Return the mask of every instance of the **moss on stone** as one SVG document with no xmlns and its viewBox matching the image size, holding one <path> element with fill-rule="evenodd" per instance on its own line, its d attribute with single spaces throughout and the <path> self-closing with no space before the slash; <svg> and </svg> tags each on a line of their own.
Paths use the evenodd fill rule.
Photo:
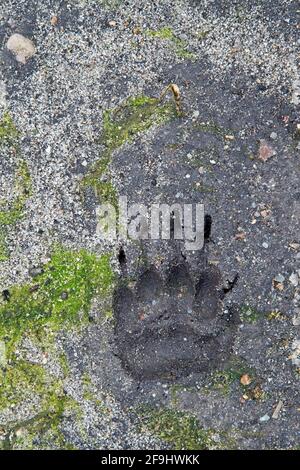
<svg viewBox="0 0 300 470">
<path fill-rule="evenodd" d="M 171 27 L 165 27 L 158 30 L 148 30 L 147 33 L 150 36 L 158 38 L 169 42 L 174 50 L 175 54 L 180 58 L 194 60 L 196 55 L 188 50 L 188 43 L 176 36 Z"/>
<path fill-rule="evenodd" d="M 43 272 L 30 283 L 9 288 L 10 298 L 0 304 L 0 340 L 5 346 L 5 359 L 0 366 L 0 409 L 37 400 L 38 413 L 35 419 L 26 424 L 18 423 L 14 427 L 8 426 L 8 437 L 3 446 L 14 445 L 29 449 L 33 442 L 41 440 L 58 448 L 66 448 L 67 444 L 60 430 L 60 421 L 70 407 L 78 413 L 79 405 L 67 396 L 64 391 L 63 381 L 69 375 L 69 368 L 66 356 L 51 348 L 51 344 L 55 339 L 57 331 L 68 326 L 84 325 L 87 320 L 92 299 L 97 295 L 107 298 L 112 293 L 113 275 L 110 265 L 110 255 L 103 255 L 99 257 L 84 250 L 72 251 L 56 248 L 50 262 L 45 266 Z M 54 377 L 39 364 L 34 364 L 22 358 L 16 352 L 16 345 L 26 335 L 29 339 L 36 338 L 38 348 L 55 354 L 64 378 Z M 16 432 L 19 427 L 26 427 L 25 432 L 19 438 Z"/>
<path fill-rule="evenodd" d="M 15 142 L 18 138 L 20 133 L 16 127 L 10 114 L 7 110 L 3 115 L 1 120 L 0 121 L 0 145 L 10 145 Z"/>
<path fill-rule="evenodd" d="M 118 205 L 118 201 L 117 192 L 112 182 L 110 181 L 100 181 L 98 177 L 95 176 L 89 180 L 90 184 L 93 185 L 94 190 L 97 197 L 102 203 L 108 203 L 112 205 L 113 205 L 116 209 Z"/>
<path fill-rule="evenodd" d="M 197 391 L 197 387 L 195 386 L 185 386 L 181 384 L 175 384 L 170 387 L 170 393 L 172 406 L 175 408 L 179 404 L 180 398 L 181 393 L 185 393 L 187 392 L 192 393 L 196 393 Z"/>
<path fill-rule="evenodd" d="M 249 323 L 255 323 L 259 320 L 264 316 L 263 312 L 259 311 L 253 307 L 248 305 L 242 305 L 240 311 L 240 317 L 242 321 L 242 322 Z"/>
<path fill-rule="evenodd" d="M 26 424 L 18 423 L 13 427 L 8 425 L 8 437 L 4 442 L 4 448 L 13 443 L 29 449 L 34 439 L 42 439 L 58 448 L 66 448 L 67 444 L 59 428 L 62 417 L 70 407 L 79 413 L 79 405 L 68 397 L 64 391 L 63 382 L 69 373 L 69 366 L 65 354 L 59 353 L 53 345 L 58 330 L 67 326 L 83 325 L 88 318 L 89 307 L 94 296 L 100 295 L 104 298 L 109 297 L 112 290 L 113 274 L 110 265 L 110 255 L 104 255 L 99 257 L 84 250 L 71 251 L 60 248 L 55 250 L 50 262 L 46 265 L 43 272 L 30 283 L 9 288 L 10 296 L 8 301 L 3 300 L 0 306 L 0 342 L 4 345 L 0 370 L 0 410 L 26 402 L 36 400 L 39 412 L 35 418 Z M 42 365 L 32 363 L 20 357 L 16 352 L 16 344 L 26 335 L 42 351 L 56 355 L 63 376 L 60 380 L 46 371 Z M 20 427 L 25 427 L 26 431 L 21 437 L 17 437 L 16 430 Z"/>
<path fill-rule="evenodd" d="M 40 404 L 40 409 L 42 413 L 57 414 L 70 400 L 63 391 L 63 382 L 50 374 L 39 364 L 34 364 L 26 360 L 18 358 L 16 354 L 11 354 L 10 361 L 4 368 L 0 369 L 0 410 L 10 406 L 14 406 L 27 400 L 32 400 L 35 395 Z"/>
<path fill-rule="evenodd" d="M 170 445 L 173 450 L 201 450 L 217 448 L 227 448 L 231 445 L 224 433 L 221 434 L 214 430 L 210 429 L 204 429 L 196 418 L 183 412 L 165 408 L 163 409 L 152 409 L 148 408 L 143 410 L 139 413 L 145 428 L 156 436 Z"/>
<path fill-rule="evenodd" d="M 6 240 L 6 235 L 4 230 L 0 228 L 0 262 L 3 261 L 7 260 L 9 258 L 9 254 L 7 245 Z"/>
<path fill-rule="evenodd" d="M 112 153 L 126 143 L 132 142 L 136 135 L 147 130 L 153 126 L 167 121 L 175 117 L 176 113 L 175 107 L 173 102 L 162 103 L 157 99 L 142 95 L 135 97 L 130 97 L 119 107 L 114 109 L 105 111 L 103 117 L 103 132 L 101 137 L 101 141 L 105 148 L 102 158 L 95 164 L 88 174 L 83 180 L 83 186 L 88 186 L 93 187 L 100 202 L 108 202 L 112 204 L 116 207 L 117 203 L 117 194 L 113 184 L 109 178 L 109 166 L 112 157 Z"/>
<path fill-rule="evenodd" d="M 40 369 L 39 373 L 33 375 L 35 381 L 27 379 L 24 383 L 25 387 L 24 392 L 29 391 L 38 395 L 40 399 L 40 405 L 39 412 L 33 417 L 27 420 L 9 423 L 4 427 L 5 438 L 2 444 L 2 449 L 22 449 L 27 450 L 41 448 L 45 449 L 50 448 L 64 449 L 71 448 L 60 428 L 62 418 L 66 415 L 74 414 L 79 419 L 81 414 L 80 405 L 74 400 L 66 395 L 63 390 L 63 383 L 52 378 L 52 383 L 48 376 L 47 380 L 43 369 L 39 366 L 34 366 Z M 25 368 L 28 370 L 28 363 Z"/>
<path fill-rule="evenodd" d="M 59 356 L 59 363 L 64 376 L 65 377 L 67 377 L 69 374 L 70 369 L 69 367 L 69 363 L 67 357 L 65 353 L 61 353 Z"/>
<path fill-rule="evenodd" d="M 169 120 L 175 116 L 175 108 L 172 102 L 162 103 L 157 99 L 142 95 L 135 97 L 131 97 L 121 106 L 113 110 L 107 110 L 104 115 L 104 130 L 103 139 L 107 148 L 111 150 L 115 150 L 127 142 L 131 142 L 138 133 L 146 131 L 155 124 L 158 124 Z"/>
<path fill-rule="evenodd" d="M 22 217 L 26 201 L 31 194 L 31 179 L 27 163 L 21 159 L 17 167 L 15 178 L 15 182 L 13 190 L 15 196 L 11 204 L 2 201 L 0 205 L 0 228 L 5 226 L 14 224 Z"/>
<path fill-rule="evenodd" d="M 218 391 L 225 396 L 229 395 L 232 390 L 232 388 L 235 383 L 238 384 L 240 379 L 242 375 L 250 370 L 243 364 L 237 364 L 233 365 L 230 365 L 223 370 L 217 370 L 212 373 L 211 377 L 210 388 Z"/>
<path fill-rule="evenodd" d="M 260 386 L 260 382 L 258 378 L 256 370 L 249 366 L 245 361 L 240 358 L 233 357 L 228 363 L 224 369 L 220 370 L 216 370 L 211 373 L 209 386 L 206 388 L 219 391 L 222 395 L 227 396 L 233 391 L 234 387 L 238 387 L 242 394 L 246 394 L 249 399 L 257 400 L 261 400 L 265 398 L 265 395 Z M 246 374 L 252 379 L 249 385 L 241 385 L 241 377 Z"/>
<path fill-rule="evenodd" d="M 212 30 L 200 30 L 195 33 L 195 35 L 200 41 L 204 40 L 208 36 L 211 31 Z"/>
<path fill-rule="evenodd" d="M 31 364 L 23 360 L 17 360 L 14 355 L 9 364 L 4 368 L 0 369 L 0 409 L 3 409 L 9 406 L 17 404 L 26 398 L 26 395 L 31 393 L 33 388 L 38 390 L 42 385 L 45 386 L 46 380 L 45 373 L 41 366 L 35 364 Z"/>
<path fill-rule="evenodd" d="M 89 376 L 87 372 L 85 372 L 84 374 L 83 372 L 81 379 L 83 392 L 83 396 L 84 400 L 94 402 L 96 401 L 95 392 L 94 394 L 91 377 Z"/>
<path fill-rule="evenodd" d="M 88 314 L 92 299 L 97 295 L 106 296 L 111 292 L 113 275 L 110 265 L 110 255 L 105 255 L 98 257 L 83 250 L 73 251 L 58 249 L 53 253 L 51 260 L 45 267 L 43 273 L 36 277 L 31 283 L 13 286 L 9 289 L 10 295 L 9 301 L 3 301 L 0 305 L 0 338 L 6 342 L 8 352 L 12 349 L 13 345 L 19 340 L 25 331 L 34 330 L 48 324 L 53 329 L 58 329 L 66 325 L 75 324 L 88 318 Z"/>
<path fill-rule="evenodd" d="M 28 166 L 25 160 L 20 160 L 18 164 L 15 176 L 15 181 L 13 190 L 14 194 L 14 198 L 12 202 L 0 201 L 0 261 L 8 260 L 9 254 L 6 241 L 8 227 L 16 224 L 18 220 L 22 218 L 24 212 L 26 201 L 30 197 L 32 188 L 31 183 L 31 179 Z"/>
</svg>

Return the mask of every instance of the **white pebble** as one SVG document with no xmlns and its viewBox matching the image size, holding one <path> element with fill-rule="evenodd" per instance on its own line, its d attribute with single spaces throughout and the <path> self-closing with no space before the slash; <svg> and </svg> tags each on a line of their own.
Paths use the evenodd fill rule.
<svg viewBox="0 0 300 470">
<path fill-rule="evenodd" d="M 296 273 L 292 273 L 289 278 L 290 283 L 295 287 L 297 287 L 299 282 L 298 275 Z"/>
<path fill-rule="evenodd" d="M 263 416 L 258 420 L 261 422 L 266 422 L 270 420 L 270 416 L 267 414 Z"/>
<path fill-rule="evenodd" d="M 270 134 L 270 138 L 274 140 L 278 139 L 277 138 L 277 133 L 275 132 L 273 132 Z"/>
<path fill-rule="evenodd" d="M 26 64 L 27 60 L 33 56 L 36 52 L 36 48 L 33 42 L 29 39 L 20 34 L 16 33 L 11 36 L 8 40 L 6 44 L 7 49 L 11 51 L 14 54 L 17 61 L 23 64 Z"/>
</svg>

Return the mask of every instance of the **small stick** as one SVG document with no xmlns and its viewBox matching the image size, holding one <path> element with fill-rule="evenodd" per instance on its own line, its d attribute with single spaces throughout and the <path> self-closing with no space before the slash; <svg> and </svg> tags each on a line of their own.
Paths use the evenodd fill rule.
<svg viewBox="0 0 300 470">
<path fill-rule="evenodd" d="M 283 403 L 280 399 L 273 413 L 272 418 L 274 419 L 278 419 L 279 415 L 280 412 L 282 407 L 283 407 Z"/>
<path fill-rule="evenodd" d="M 169 91 L 171 91 L 173 95 L 176 107 L 176 110 L 178 114 L 181 114 L 181 96 L 179 88 L 176 84 L 173 84 L 171 83 L 164 89 L 159 98 L 159 101 L 163 101 L 162 100 L 166 95 Z"/>
</svg>

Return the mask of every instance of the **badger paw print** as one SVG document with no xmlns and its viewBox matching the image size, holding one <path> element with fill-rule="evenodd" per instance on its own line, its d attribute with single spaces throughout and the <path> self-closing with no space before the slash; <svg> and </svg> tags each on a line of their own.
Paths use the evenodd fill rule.
<svg viewBox="0 0 300 470">
<path fill-rule="evenodd" d="M 164 379 L 169 380 L 222 367 L 229 358 L 239 321 L 237 312 L 228 312 L 223 306 L 224 289 L 222 287 L 222 276 L 217 266 L 207 266 L 200 271 L 197 281 L 193 281 L 188 264 L 183 260 L 170 266 L 167 279 L 163 279 L 157 269 L 153 266 L 144 271 L 133 288 L 122 285 L 116 290 L 114 298 L 115 328 L 116 344 L 123 367 L 133 376 L 140 380 Z"/>
</svg>

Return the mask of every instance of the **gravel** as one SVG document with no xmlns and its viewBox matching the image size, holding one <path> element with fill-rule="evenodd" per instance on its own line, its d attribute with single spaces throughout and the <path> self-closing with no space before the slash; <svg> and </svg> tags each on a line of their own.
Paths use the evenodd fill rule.
<svg viewBox="0 0 300 470">
<path fill-rule="evenodd" d="M 43 366 L 47 375 L 61 378 L 66 395 L 80 404 L 83 416 L 79 423 L 74 414 L 63 416 L 60 426 L 67 441 L 77 448 L 168 448 L 168 444 L 142 426 L 136 411 L 140 405 L 172 408 L 196 416 L 203 428 L 234 433 L 237 448 L 296 448 L 299 443 L 299 314 L 293 310 L 299 308 L 299 239 L 300 209 L 297 128 L 299 124 L 299 22 L 296 1 L 189 1 L 171 0 L 144 2 L 135 0 L 109 2 L 98 0 L 2 0 L 0 10 L 1 63 L 0 72 L 0 118 L 8 108 L 20 135 L 20 151 L 29 168 L 33 190 L 26 202 L 25 214 L 6 234 L 10 257 L 0 263 L 0 291 L 35 279 L 51 257 L 52 246 L 59 244 L 71 249 L 85 249 L 99 254 L 113 252 L 112 266 L 118 275 L 122 272 L 118 262 L 119 243 L 100 242 L 96 234 L 95 197 L 83 202 L 80 182 L 104 151 L 99 138 L 103 129 L 103 112 L 118 106 L 127 98 L 141 94 L 157 97 L 169 83 L 176 83 L 181 90 L 185 116 L 164 126 L 155 126 L 115 152 L 110 168 L 114 187 L 133 201 L 194 201 L 200 198 L 214 222 L 209 247 L 209 262 L 218 264 L 225 283 L 239 274 L 239 281 L 226 297 L 226 307 L 251 307 L 249 317 L 255 321 L 242 321 L 235 342 L 232 356 L 242 358 L 247 368 L 256 371 L 257 381 L 265 393 L 264 400 L 242 399 L 243 392 L 235 382 L 225 396 L 218 388 L 207 388 L 212 380 L 206 375 L 192 375 L 177 384 L 176 400 L 172 400 L 174 389 L 171 383 L 152 382 L 138 383 L 123 370 L 115 353 L 113 324 L 101 317 L 101 306 L 96 298 L 90 316 L 99 320 L 80 331 L 65 331 L 55 335 L 55 348 L 46 355 L 25 337 L 19 348 L 20 358 Z M 41 408 L 37 397 L 31 396 L 15 407 L 0 411 L 0 425 L 6 430 L 36 416 Z M 7 148 L 1 148 L 0 169 L 0 198 L 11 200 L 17 161 Z M 146 244 L 147 255 L 165 275 L 175 253 L 168 244 Z M 139 247 L 126 242 L 125 247 L 129 274 L 135 280 L 141 274 L 137 267 L 142 257 Z M 234 140 L 199 131 L 207 123 L 216 123 L 224 130 L 234 134 Z M 56 358 L 62 353 L 67 355 L 69 372 L 66 378 Z M 176 39 L 172 41 L 150 34 L 169 27 Z M 50 437 L 44 443 L 37 438 L 32 447 L 56 448 L 57 444 Z M 90 376 L 93 400 L 85 393 L 84 375 Z M 192 254 L 184 253 L 196 277 L 198 268 Z M 285 404 L 277 419 L 269 419 L 280 400 Z M 20 431 L 12 447 L 27 447 Z M 5 348 L 0 341 L 0 364 L 4 364 Z M 267 148 L 260 162 L 259 149 L 262 141 Z M 274 288 L 272 280 L 284 285 L 283 292 Z M 270 208 L 272 212 L 265 218 L 259 215 Z M 243 232 L 247 236 L 236 239 L 236 232 Z"/>
</svg>

